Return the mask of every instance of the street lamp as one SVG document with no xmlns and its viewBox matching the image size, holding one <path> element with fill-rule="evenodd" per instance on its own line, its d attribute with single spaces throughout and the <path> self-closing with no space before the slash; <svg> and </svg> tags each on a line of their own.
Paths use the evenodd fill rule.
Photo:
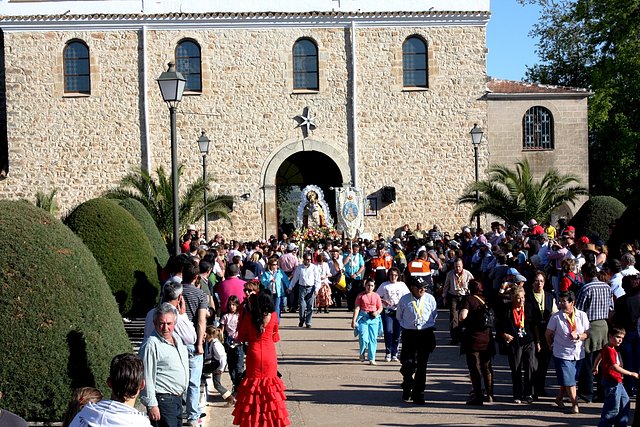
<svg viewBox="0 0 640 427">
<path fill-rule="evenodd" d="M 206 160 L 209 149 L 210 141 L 203 130 L 201 135 L 197 141 L 203 160 L 203 182 L 205 183 L 204 192 L 204 225 L 205 239 L 208 243 L 208 220 L 207 197 L 207 183 Z"/>
<path fill-rule="evenodd" d="M 171 151 L 172 173 L 173 209 L 173 225 L 174 255 L 180 255 L 179 232 L 178 190 L 177 140 L 176 137 L 176 116 L 177 104 L 181 101 L 186 82 L 186 80 L 183 75 L 175 70 L 175 64 L 169 61 L 167 71 L 162 73 L 158 79 L 157 79 L 163 99 L 169 107 L 171 130 Z"/>
<path fill-rule="evenodd" d="M 480 129 L 476 123 L 470 132 L 472 143 L 474 148 L 475 170 L 476 194 L 476 198 L 477 206 L 480 200 L 479 193 L 477 186 L 479 178 L 478 153 L 478 148 L 482 140 L 483 132 L 481 128 Z M 478 230 L 480 227 L 480 215 L 478 214 L 476 218 L 476 226 Z"/>
</svg>

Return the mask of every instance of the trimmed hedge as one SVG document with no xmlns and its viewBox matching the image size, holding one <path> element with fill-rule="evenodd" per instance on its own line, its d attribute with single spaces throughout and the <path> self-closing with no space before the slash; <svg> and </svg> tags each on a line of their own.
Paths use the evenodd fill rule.
<svg viewBox="0 0 640 427">
<path fill-rule="evenodd" d="M 158 293 L 157 269 L 154 260 L 155 253 L 140 224 L 128 211 L 119 205 L 117 201 L 103 198 L 96 198 L 79 205 L 64 220 L 66 225 L 79 236 L 91 251 L 98 262 L 117 301 L 122 315 L 143 316 L 155 305 Z"/>
<path fill-rule="evenodd" d="M 166 245 L 152 217 L 144 205 L 137 200 L 132 198 L 126 198 L 128 199 L 118 200 L 119 204 L 129 212 L 140 224 L 155 252 L 159 264 L 164 267 L 169 259 L 169 253 Z"/>
<path fill-rule="evenodd" d="M 614 258 L 620 258 L 619 248 L 622 243 L 633 243 L 640 240 L 640 224 L 638 220 L 640 217 L 640 198 L 628 206 L 624 212 L 616 222 L 616 225 L 609 239 L 608 245 L 610 256 Z"/>
<path fill-rule="evenodd" d="M 82 386 L 98 387 L 108 396 L 106 384 L 110 361 L 113 356 L 131 349 L 117 306 L 99 266 L 89 250 L 78 237 L 53 216 L 25 201 L 0 200 L 0 307 L 0 322 L 3 326 L 0 341 L 2 360 L 0 364 L 0 390 L 5 394 L 1 406 L 31 421 L 57 421 L 62 418 L 73 389 Z"/>
<path fill-rule="evenodd" d="M 570 221 L 569 224 L 575 227 L 577 236 L 587 236 L 591 239 L 598 238 L 605 242 L 609 236 L 608 226 L 611 222 L 617 220 L 622 215 L 626 208 L 624 204 L 614 197 L 606 196 L 595 196 L 587 200 Z"/>
</svg>

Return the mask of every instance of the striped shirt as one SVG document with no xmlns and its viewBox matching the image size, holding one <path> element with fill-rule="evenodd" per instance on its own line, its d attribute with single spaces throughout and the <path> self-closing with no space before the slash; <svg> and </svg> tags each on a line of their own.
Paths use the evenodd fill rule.
<svg viewBox="0 0 640 427">
<path fill-rule="evenodd" d="M 582 287 L 577 296 L 575 307 L 585 312 L 590 322 L 598 320 L 608 319 L 610 311 L 613 309 L 613 300 L 611 287 L 606 283 L 595 280 L 593 280 Z"/>
</svg>

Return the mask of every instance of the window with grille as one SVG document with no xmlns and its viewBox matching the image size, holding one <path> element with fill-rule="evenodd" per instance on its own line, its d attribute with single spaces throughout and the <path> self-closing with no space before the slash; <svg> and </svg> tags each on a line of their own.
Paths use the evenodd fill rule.
<svg viewBox="0 0 640 427">
<path fill-rule="evenodd" d="M 66 44 L 63 52 L 64 72 L 64 93 L 91 94 L 90 73 L 90 65 L 89 48 L 84 42 L 77 40 L 73 40 Z"/>
<path fill-rule="evenodd" d="M 196 92 L 202 92 L 201 57 L 201 50 L 199 45 L 193 40 L 181 40 L 176 47 L 176 71 L 180 72 L 186 80 L 185 91 Z"/>
<path fill-rule="evenodd" d="M 318 49 L 315 43 L 308 39 L 300 39 L 294 44 L 293 51 L 293 90 L 311 90 L 315 91 L 319 90 L 318 55 Z"/>
<path fill-rule="evenodd" d="M 407 88 L 428 88 L 427 58 L 427 44 L 423 39 L 417 36 L 412 36 L 407 38 L 403 44 L 403 86 Z"/>
<path fill-rule="evenodd" d="M 554 149 L 553 130 L 553 116 L 549 110 L 540 106 L 533 106 L 525 114 L 522 121 L 523 133 L 523 150 L 550 150 Z"/>
</svg>

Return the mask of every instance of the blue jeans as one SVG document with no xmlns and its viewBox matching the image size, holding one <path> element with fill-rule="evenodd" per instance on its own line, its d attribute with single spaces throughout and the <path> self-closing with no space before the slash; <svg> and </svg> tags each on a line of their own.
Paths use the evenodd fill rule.
<svg viewBox="0 0 640 427">
<path fill-rule="evenodd" d="M 276 313 L 277 313 L 278 323 L 280 323 L 281 315 L 281 309 L 282 297 L 274 296 L 273 299 L 274 304 Z"/>
<path fill-rule="evenodd" d="M 395 316 L 395 311 L 391 314 L 387 314 L 386 309 L 382 313 L 382 318 L 384 333 L 385 346 L 386 354 L 393 356 L 397 356 L 400 335 L 401 331 L 401 327 L 399 322 Z"/>
<path fill-rule="evenodd" d="M 174 396 L 166 394 L 156 394 L 156 398 L 158 402 L 158 407 L 161 417 L 159 421 L 151 421 L 151 425 L 155 427 L 180 427 L 182 424 L 182 400 L 181 396 Z"/>
<path fill-rule="evenodd" d="M 189 356 L 189 383 L 186 394 L 186 413 L 188 421 L 197 421 L 200 416 L 199 402 L 200 398 L 200 388 L 203 365 L 203 354 L 195 355 L 195 347 L 192 345 L 187 345 Z"/>
<path fill-rule="evenodd" d="M 229 345 L 225 345 L 225 350 L 226 350 L 228 359 L 227 359 L 229 374 L 231 380 L 233 385 L 234 392 L 240 384 L 242 374 L 244 370 L 244 349 L 242 344 L 240 344 L 233 347 L 233 348 Z"/>
<path fill-rule="evenodd" d="M 602 387 L 604 391 L 604 402 L 602 410 L 601 417 L 598 427 L 621 426 L 627 426 L 630 409 L 630 399 L 625 389 L 621 383 L 614 382 L 610 380 L 602 379 Z"/>
<path fill-rule="evenodd" d="M 303 286 L 299 286 L 299 315 L 300 323 L 304 323 L 307 325 L 311 325 L 313 311 L 314 307 L 315 299 L 315 286 L 311 286 L 307 287 Z"/>
<path fill-rule="evenodd" d="M 628 331 L 619 349 L 625 368 L 626 369 L 632 372 L 638 372 L 640 369 L 640 337 L 637 331 Z M 628 393 L 629 393 L 635 390 L 638 382 L 638 380 L 630 376 L 625 376 L 623 382 L 624 385 Z"/>
</svg>

